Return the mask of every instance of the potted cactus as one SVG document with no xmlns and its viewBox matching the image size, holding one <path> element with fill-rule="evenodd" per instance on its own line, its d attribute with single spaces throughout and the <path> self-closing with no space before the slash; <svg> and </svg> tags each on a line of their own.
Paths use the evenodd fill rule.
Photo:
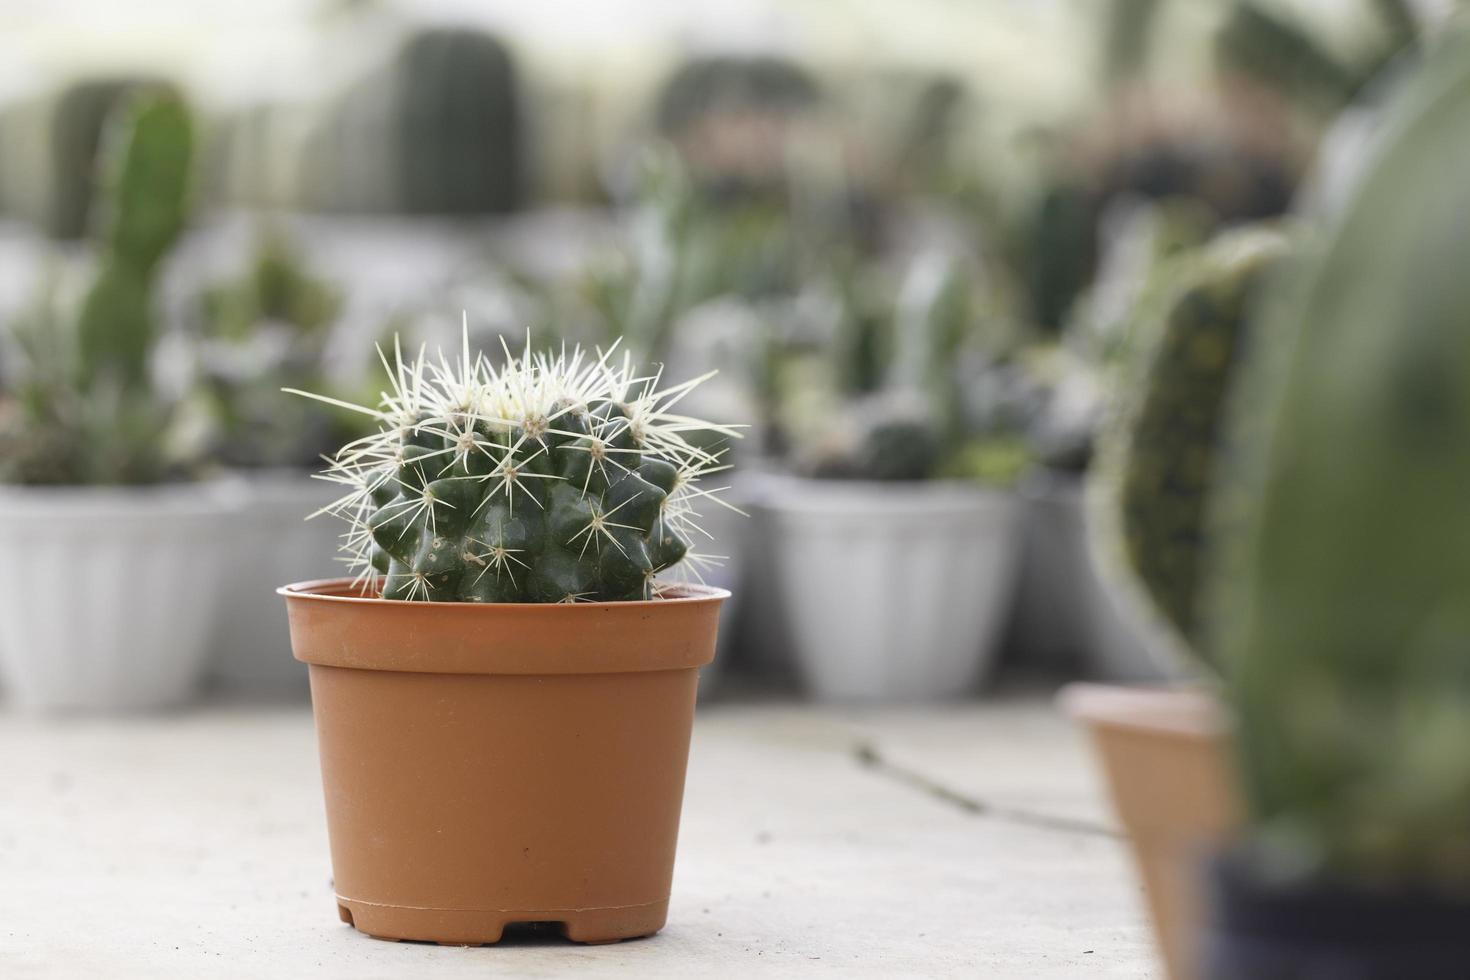
<svg viewBox="0 0 1470 980">
<path fill-rule="evenodd" d="M 665 923 L 698 669 L 712 659 L 722 591 L 677 579 L 698 560 L 699 514 L 718 503 L 700 478 L 721 462 L 697 445 L 699 432 L 735 433 L 679 414 L 677 405 L 698 381 L 660 388 L 659 375 L 639 375 L 628 357 L 526 354 L 497 363 L 470 350 L 467 334 L 457 358 L 395 359 L 390 390 L 377 407 L 361 409 L 379 430 L 340 449 L 327 474 L 347 491 L 331 510 L 347 520 L 345 546 L 358 577 L 285 586 L 294 655 L 308 664 L 319 739 L 338 908 L 343 920 L 374 936 L 465 944 L 496 942 L 509 922 L 555 922 L 573 941 L 607 942 L 655 933 Z"/>
<path fill-rule="evenodd" d="M 105 230 L 95 271 L 79 299 L 60 286 L 8 332 L 13 348 L 0 414 L 0 548 L 15 559 L 0 575 L 0 674 L 12 700 L 28 708 L 122 710 L 176 703 L 192 692 L 202 671 L 221 576 L 222 550 L 212 544 L 237 502 L 223 485 L 186 482 L 193 474 L 189 449 L 177 436 L 178 400 L 157 376 L 153 355 L 156 337 L 155 286 L 160 267 L 185 222 L 192 127 L 185 105 L 166 92 L 139 93 L 124 108 L 108 141 Z"/>
<path fill-rule="evenodd" d="M 834 344 L 822 342 L 811 358 L 790 360 L 783 371 L 780 427 L 795 474 L 763 480 L 753 498 L 763 540 L 759 555 L 776 588 L 771 595 L 807 689 L 818 699 L 842 701 L 920 700 L 958 696 L 974 689 L 994 655 L 1012 586 L 1016 512 L 1010 485 L 1026 462 L 1018 440 L 971 422 L 971 415 L 999 377 L 966 365 L 975 316 L 972 280 L 958 259 L 927 251 L 915 258 L 894 297 L 872 288 L 879 270 L 866 269 L 843 280 L 847 292 Z"/>
<path fill-rule="evenodd" d="M 1461 977 L 1470 958 L 1470 868 L 1466 818 L 1470 781 L 1464 746 L 1470 727 L 1470 630 L 1464 597 L 1470 586 L 1470 524 L 1464 502 L 1470 479 L 1470 286 L 1463 269 L 1470 198 L 1463 167 L 1470 150 L 1470 34 L 1444 38 L 1386 121 L 1383 139 L 1327 246 L 1306 268 L 1278 324 L 1293 331 L 1293 344 L 1246 375 L 1245 401 L 1262 408 L 1239 420 L 1237 477 L 1220 488 L 1215 519 L 1240 528 L 1216 568 L 1209 640 L 1224 668 L 1226 697 L 1237 719 L 1239 765 L 1245 812 L 1243 832 L 1213 870 L 1214 917 L 1201 974 L 1210 978 L 1350 975 L 1370 980 Z"/>
<path fill-rule="evenodd" d="M 1119 409 L 1114 429 L 1105 435 L 1088 494 L 1093 545 L 1115 605 L 1131 632 L 1148 643 L 1151 656 L 1207 678 L 1216 670 L 1203 639 L 1200 595 L 1213 534 L 1207 534 L 1206 511 L 1213 484 L 1228 465 L 1219 449 L 1229 391 L 1248 352 L 1269 342 L 1254 326 L 1265 289 L 1287 255 L 1287 241 L 1278 231 L 1254 228 L 1227 233 L 1174 266 L 1174 281 L 1154 323 L 1141 325 L 1135 357 L 1136 376 L 1124 387 L 1129 396 Z M 1238 820 L 1239 805 L 1230 776 L 1227 716 L 1207 687 L 1196 684 L 1155 690 L 1082 684 L 1064 692 L 1068 709 L 1088 726 L 1104 769 L 1115 810 L 1129 834 L 1163 956 L 1171 977 L 1190 977 L 1202 901 L 1194 871 L 1198 853 L 1227 836 Z"/>
</svg>

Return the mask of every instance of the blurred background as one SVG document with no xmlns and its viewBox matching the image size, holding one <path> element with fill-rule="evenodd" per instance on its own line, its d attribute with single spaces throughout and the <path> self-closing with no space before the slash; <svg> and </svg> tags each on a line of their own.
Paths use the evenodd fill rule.
<svg viewBox="0 0 1470 980">
<path fill-rule="evenodd" d="M 1143 319 L 1189 256 L 1232 227 L 1329 212 L 1365 153 L 1375 104 L 1455 5 L 1367 0 L 774 2 L 585 2 L 574 5 L 354 2 L 154 3 L 138 8 L 75 0 L 0 7 L 0 465 L 8 546 L 92 579 L 85 592 L 116 590 L 130 562 L 152 561 L 157 591 L 219 592 L 155 643 L 105 602 L 85 617 L 134 668 L 112 694 L 26 652 L 82 642 L 49 626 L 10 625 L 0 639 L 11 694 L 34 705 L 167 703 L 205 689 L 301 696 L 305 676 L 287 656 L 274 585 L 334 573 L 332 520 L 298 521 L 332 497 L 306 474 L 360 427 L 351 414 L 280 393 L 287 386 L 372 402 L 382 383 L 373 344 L 457 344 L 463 313 L 479 347 L 625 344 L 680 379 L 713 370 L 690 412 L 750 427 L 730 452 L 725 498 L 748 515 L 716 514 L 704 578 L 735 589 L 709 693 L 793 690 L 840 701 L 968 696 L 1009 675 L 1152 680 L 1171 674 L 1109 583 L 1084 488 Z M 0 593 L 21 608 L 58 601 L 33 563 Z M 86 555 L 64 534 L 28 540 L 62 505 Z M 203 539 L 176 515 L 214 509 Z M 141 671 L 132 645 L 174 649 Z M 896 660 L 895 637 L 924 652 Z"/>
<path fill-rule="evenodd" d="M 620 345 L 676 382 L 710 373 L 680 410 L 744 431 L 725 443 L 703 539 L 678 574 L 728 589 L 715 662 L 703 671 L 679 869 L 686 943 L 642 944 L 652 976 L 743 975 L 732 962 L 839 970 L 872 951 L 875 975 L 980 975 L 980 949 L 997 975 L 1143 976 L 1154 962 L 1122 841 L 1133 837 L 1167 975 L 1189 978 L 1202 941 L 1197 857 L 1240 839 L 1269 853 L 1260 882 L 1226 869 L 1222 976 L 1308 975 L 1228 965 L 1265 948 L 1251 936 L 1232 948 L 1230 912 L 1298 885 L 1448 887 L 1449 972 L 1414 974 L 1392 959 L 1374 976 L 1461 975 L 1470 878 L 1467 642 L 1470 324 L 1464 257 L 1470 245 L 1470 53 L 1460 0 L 589 0 L 557 4 L 448 0 L 0 1 L 0 744 L 16 745 L 0 822 L 0 961 L 68 977 L 166 930 L 137 960 L 141 976 L 202 975 L 178 957 L 219 954 L 222 934 L 265 956 L 392 957 L 333 934 L 305 667 L 292 658 L 279 585 L 343 574 L 331 504 L 340 488 L 312 477 L 365 423 L 341 403 L 378 403 L 394 347 L 489 351 Z M 1074 688 L 1067 702 L 1095 735 L 1114 809 L 1050 695 L 1076 679 L 1150 688 Z M 1343 947 L 1378 942 L 1329 900 Z M 79 893 L 108 910 L 77 927 Z M 678 958 L 714 950 L 723 975 Z"/>
</svg>

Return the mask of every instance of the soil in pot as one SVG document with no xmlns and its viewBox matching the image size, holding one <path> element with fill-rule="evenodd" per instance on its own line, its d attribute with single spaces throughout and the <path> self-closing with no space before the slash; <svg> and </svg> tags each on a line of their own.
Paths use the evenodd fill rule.
<svg viewBox="0 0 1470 980">
<path fill-rule="evenodd" d="M 1241 809 L 1232 768 L 1229 728 L 1223 707 L 1204 690 L 1128 688 L 1076 683 L 1065 688 L 1060 699 L 1066 711 L 1086 726 L 1102 766 L 1114 810 L 1127 835 L 1142 882 L 1156 940 L 1172 980 L 1195 978 L 1205 898 L 1200 872 L 1201 862 L 1225 844 L 1239 826 Z"/>
<path fill-rule="evenodd" d="M 1316 880 L 1284 884 L 1261 873 L 1261 865 L 1240 851 L 1229 851 L 1210 864 L 1210 926 L 1205 940 L 1200 975 L 1208 980 L 1290 980 L 1318 978 L 1337 980 L 1459 980 L 1470 974 L 1470 896 L 1445 894 L 1427 889 L 1374 890 L 1347 882 Z"/>
<path fill-rule="evenodd" d="M 666 918 L 699 668 L 713 658 L 722 590 L 691 587 L 657 601 L 559 605 L 393 602 L 363 597 L 341 580 L 285 588 L 295 656 L 309 664 L 339 913 L 359 930 L 376 936 L 460 944 L 495 943 L 508 923 L 554 922 L 576 942 L 608 942 L 656 933 Z"/>
</svg>

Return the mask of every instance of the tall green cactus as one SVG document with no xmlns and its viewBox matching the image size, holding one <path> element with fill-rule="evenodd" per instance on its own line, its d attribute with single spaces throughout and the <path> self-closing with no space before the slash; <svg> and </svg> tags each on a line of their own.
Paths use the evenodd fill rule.
<svg viewBox="0 0 1470 980">
<path fill-rule="evenodd" d="M 397 134 L 393 147 L 403 210 L 410 213 L 477 213 L 507 211 L 515 207 L 521 198 L 520 113 L 514 67 L 505 46 L 487 33 L 460 29 L 432 29 L 410 38 L 394 66 Z"/>
<path fill-rule="evenodd" d="M 110 178 L 107 225 L 100 271 L 84 301 L 78 323 L 80 369 L 83 382 L 106 376 L 126 385 L 144 381 L 154 338 L 154 287 L 159 263 L 182 231 L 187 213 L 193 140 L 191 116 L 181 100 L 167 93 L 140 97 L 129 109 L 118 133 L 122 138 Z"/>
<path fill-rule="evenodd" d="M 717 455 L 698 448 L 689 436 L 703 430 L 733 437 L 735 431 L 677 415 L 671 409 L 698 381 L 659 390 L 658 377 L 637 375 L 627 357 L 618 365 L 607 354 L 593 359 L 576 350 L 554 358 L 529 352 L 495 367 L 482 355 L 471 356 L 467 336 L 458 365 L 421 358 L 392 371 L 393 391 L 378 409 L 359 409 L 379 419 L 379 434 L 344 447 L 327 475 L 351 489 L 332 509 L 351 523 L 346 549 L 363 579 L 381 577 L 383 598 L 420 601 L 545 602 L 640 600 L 658 595 L 658 576 L 683 562 L 697 574 L 698 517 L 702 508 L 720 505 L 699 477 L 722 468 Z"/>
<path fill-rule="evenodd" d="M 1221 468 L 1219 453 L 1226 399 L 1245 349 L 1258 340 L 1252 334 L 1252 317 L 1264 284 L 1285 253 L 1285 239 L 1273 231 L 1251 229 L 1224 234 L 1200 254 L 1184 260 L 1171 300 L 1164 303 L 1152 336 L 1140 338 L 1139 376 L 1130 388 L 1131 397 L 1105 450 L 1101 478 L 1116 491 L 1116 512 L 1110 515 L 1126 566 L 1174 634 L 1194 652 L 1201 653 L 1199 596 L 1206 555 L 1206 509 L 1212 484 Z"/>
<path fill-rule="evenodd" d="M 1380 882 L 1435 882 L 1463 892 L 1470 881 L 1470 601 L 1470 281 L 1464 261 L 1470 246 L 1470 186 L 1463 167 L 1470 156 L 1470 35 L 1447 37 L 1385 125 L 1384 142 L 1324 252 L 1307 267 L 1273 326 L 1295 334 L 1283 357 L 1254 365 L 1240 405 L 1243 419 L 1266 415 L 1270 425 L 1241 429 L 1241 477 L 1220 491 L 1225 514 L 1245 516 L 1244 531 L 1218 570 L 1214 643 L 1225 664 L 1239 724 L 1244 780 L 1257 838 L 1286 845 L 1304 870 Z"/>
<path fill-rule="evenodd" d="M 153 299 L 158 266 L 183 225 L 191 145 L 190 116 L 171 93 L 140 95 L 117 121 L 109 169 L 107 238 L 101 243 L 100 266 L 78 312 L 49 281 L 36 307 L 9 326 L 24 361 L 12 404 L 0 406 L 0 481 L 23 483 L 149 483 L 179 474 L 185 461 L 174 454 L 166 435 L 175 408 L 149 384 L 149 364 L 155 341 Z"/>
<path fill-rule="evenodd" d="M 97 187 L 99 157 L 109 120 L 132 93 L 154 84 L 132 76 L 87 79 L 73 83 L 58 94 L 50 111 L 49 126 L 50 162 L 49 189 L 40 218 L 43 229 L 54 239 L 78 239 L 88 234 Z"/>
<path fill-rule="evenodd" d="M 303 154 L 305 195 L 313 206 L 351 211 L 417 214 L 464 215 L 512 211 L 523 199 L 524 142 L 517 74 L 509 51 L 496 37 L 477 30 L 432 27 L 410 35 L 391 63 L 366 77 L 330 106 Z"/>
</svg>

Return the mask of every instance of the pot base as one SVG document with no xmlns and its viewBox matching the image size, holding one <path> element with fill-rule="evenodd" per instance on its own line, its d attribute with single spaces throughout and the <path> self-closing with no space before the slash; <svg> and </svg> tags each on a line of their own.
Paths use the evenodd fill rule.
<svg viewBox="0 0 1470 980">
<path fill-rule="evenodd" d="M 646 904 L 620 907 L 548 910 L 480 910 L 419 908 L 378 904 L 347 899 L 337 896 L 339 918 L 359 931 L 379 939 L 425 941 L 448 945 L 479 945 L 499 943 L 506 926 L 515 923 L 555 923 L 567 940 L 590 945 L 605 944 L 652 935 L 663 927 L 667 919 L 668 899 Z"/>
</svg>

